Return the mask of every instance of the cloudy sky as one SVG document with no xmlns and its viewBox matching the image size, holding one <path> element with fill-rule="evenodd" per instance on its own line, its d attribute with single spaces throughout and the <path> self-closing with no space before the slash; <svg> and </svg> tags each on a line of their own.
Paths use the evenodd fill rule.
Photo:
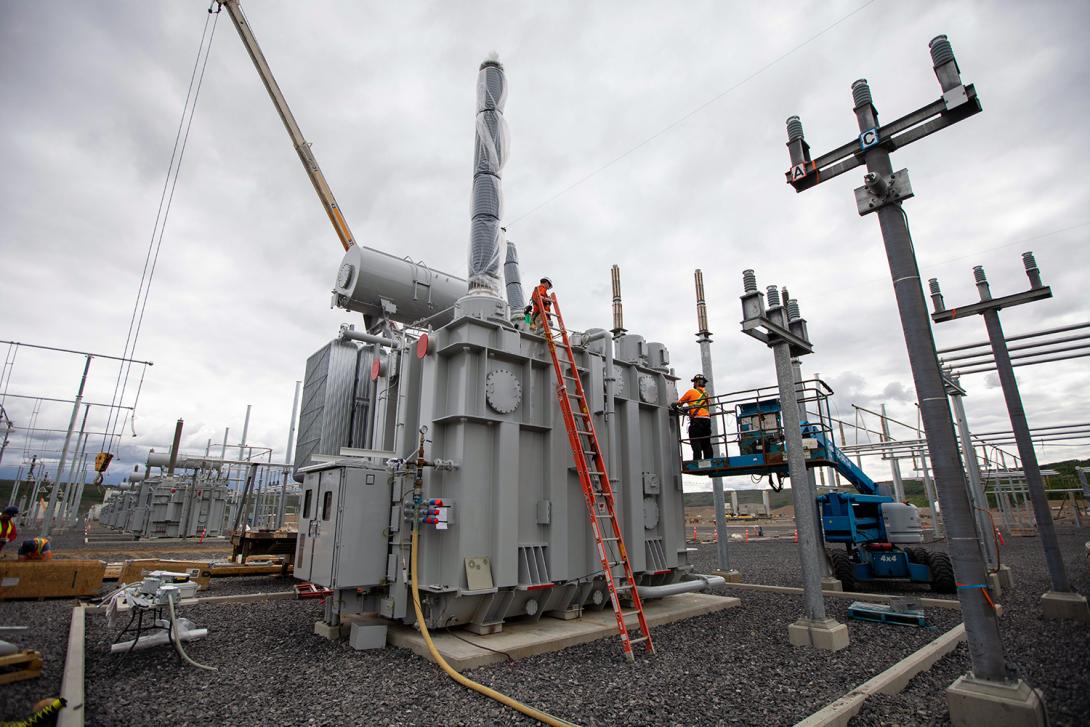
<svg viewBox="0 0 1090 727">
<path fill-rule="evenodd" d="M 741 269 L 755 267 L 760 284 L 785 283 L 799 300 L 817 349 L 804 365 L 833 383 L 840 415 L 886 402 L 891 415 L 915 423 L 912 386 L 877 221 L 856 215 L 852 190 L 862 182 L 858 169 L 798 196 L 786 184 L 785 117 L 799 113 L 816 154 L 856 136 L 849 84 L 868 77 L 883 121 L 891 120 L 939 97 L 926 45 L 936 33 L 949 34 L 966 81 L 976 83 L 985 112 L 895 154 L 894 164 L 910 169 L 916 198 L 906 203 L 923 276 L 941 278 L 949 305 L 974 301 L 971 266 L 984 263 L 997 296 L 1026 287 L 1018 253 L 1032 248 L 1056 298 L 1004 313 L 1008 334 L 1090 320 L 1086 291 L 1090 197 L 1083 170 L 1090 167 L 1084 120 L 1090 117 L 1090 48 L 1083 37 L 1090 10 L 1085 3 L 832 1 L 802 3 L 644 2 L 251 2 L 244 4 L 256 35 L 354 230 L 362 243 L 465 275 L 477 66 L 493 50 L 507 66 L 511 153 L 504 179 L 509 235 L 520 247 L 524 277 L 552 276 L 573 328 L 609 327 L 609 266 L 621 264 L 628 329 L 666 344 L 685 379 L 699 366 L 691 271 L 704 269 L 720 391 L 772 383 L 771 353 L 739 332 Z M 112 354 L 121 352 L 207 8 L 202 2 L 4 2 L 0 6 L 0 130 L 7 141 L 0 193 L 0 338 Z M 236 442 L 247 403 L 253 405 L 250 442 L 284 451 L 294 386 L 308 356 L 355 316 L 328 306 L 341 249 L 226 13 L 220 16 L 135 356 L 153 361 L 142 387 L 131 448 L 168 443 L 175 419 L 186 419 L 185 447 L 199 450 L 229 427 Z M 1034 426 L 1087 420 L 1087 359 L 1019 369 L 1027 411 Z M 72 398 L 82 365 L 80 357 L 19 350 L 8 392 Z M 967 378 L 969 422 L 980 432 L 1009 428 L 997 382 L 985 373 Z M 96 359 L 88 386 L 89 401 L 110 402 L 117 366 Z M 941 346 L 982 340 L 981 319 L 946 324 L 936 333 Z M 45 404 L 37 420 L 42 427 L 65 427 L 69 405 Z M 31 412 L 27 400 L 6 400 L 16 426 L 27 426 Z M 1048 447 L 1045 459 L 1085 455 L 1087 447 Z M 24 443 L 17 432 L 3 464 L 17 463 Z M 102 431 L 106 410 L 93 408 L 89 429 Z"/>
</svg>

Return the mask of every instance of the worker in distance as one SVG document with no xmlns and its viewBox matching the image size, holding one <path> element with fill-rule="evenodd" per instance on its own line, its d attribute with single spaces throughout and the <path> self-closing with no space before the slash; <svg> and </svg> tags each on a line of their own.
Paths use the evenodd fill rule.
<svg viewBox="0 0 1090 727">
<path fill-rule="evenodd" d="M 0 551 L 2 551 L 4 546 L 10 542 L 14 542 L 17 537 L 17 530 L 14 518 L 19 512 L 17 507 L 9 506 L 0 513 Z"/>
<path fill-rule="evenodd" d="M 694 460 L 701 460 L 710 459 L 714 456 L 711 441 L 710 405 L 706 389 L 707 380 L 702 373 L 697 373 L 692 379 L 693 387 L 686 391 L 676 403 L 670 407 L 676 412 L 686 414 L 689 418 L 688 433 Z"/>
<path fill-rule="evenodd" d="M 18 559 L 22 561 L 40 561 L 52 559 L 52 550 L 48 538 L 39 536 L 32 539 L 24 540 L 18 552 Z"/>
</svg>

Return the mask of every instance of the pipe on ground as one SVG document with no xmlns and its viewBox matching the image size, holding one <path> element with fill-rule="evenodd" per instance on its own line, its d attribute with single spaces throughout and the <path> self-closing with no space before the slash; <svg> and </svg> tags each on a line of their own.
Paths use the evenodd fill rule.
<svg viewBox="0 0 1090 727">
<path fill-rule="evenodd" d="M 712 587 L 727 585 L 724 577 L 699 574 L 692 574 L 692 579 L 659 586 L 638 586 L 638 590 L 641 600 L 647 600 L 688 593 L 707 590 Z"/>
</svg>

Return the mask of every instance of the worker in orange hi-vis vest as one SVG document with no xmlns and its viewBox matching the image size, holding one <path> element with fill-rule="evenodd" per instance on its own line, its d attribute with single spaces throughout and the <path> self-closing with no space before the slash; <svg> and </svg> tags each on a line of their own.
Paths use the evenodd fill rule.
<svg viewBox="0 0 1090 727">
<path fill-rule="evenodd" d="M 542 305 L 547 312 L 551 309 L 551 300 L 549 297 L 549 291 L 554 286 L 548 277 L 543 277 L 535 288 L 532 294 L 532 300 L 534 296 L 540 298 Z M 535 330 L 539 327 L 544 328 L 547 322 L 539 320 L 539 315 L 535 306 L 533 313 L 533 320 L 531 323 L 531 330 Z"/>
<path fill-rule="evenodd" d="M 706 390 L 706 379 L 703 374 L 699 373 L 692 378 L 693 387 L 684 393 L 675 405 L 675 408 L 687 414 L 690 420 L 688 432 L 694 460 L 710 459 L 714 456 L 711 441 L 711 430 L 710 407 Z"/>
<path fill-rule="evenodd" d="M 52 557 L 52 553 L 48 538 L 38 537 L 23 541 L 18 553 L 19 560 L 31 560 L 35 561 L 44 560 L 50 560 Z"/>
<path fill-rule="evenodd" d="M 2 551 L 4 545 L 15 540 L 17 536 L 17 529 L 13 518 L 19 513 L 18 508 L 13 506 L 9 506 L 0 513 L 0 551 Z"/>
</svg>

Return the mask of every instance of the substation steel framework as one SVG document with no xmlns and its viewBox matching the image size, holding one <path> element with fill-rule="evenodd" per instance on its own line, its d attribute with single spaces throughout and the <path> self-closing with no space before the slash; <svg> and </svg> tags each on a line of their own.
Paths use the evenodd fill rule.
<svg viewBox="0 0 1090 727">
<path fill-rule="evenodd" d="M 813 160 L 798 115 L 786 119 L 790 165 L 785 179 L 799 193 L 862 165 L 867 168 L 863 186 L 854 190 L 859 215 L 874 213 L 878 216 L 935 478 L 941 507 L 946 516 L 947 534 L 971 659 L 971 674 L 959 679 L 947 692 L 954 725 L 971 723 L 967 711 L 994 701 L 997 690 L 1017 705 L 1018 718 L 1024 724 L 1044 724 L 1044 707 L 1038 696 L 1020 679 L 1013 678 L 1003 654 L 996 610 L 984 595 L 987 581 L 984 560 L 976 533 L 952 416 L 928 316 L 927 305 L 905 213 L 900 203 L 913 196 L 907 170 L 894 171 L 890 153 L 980 112 L 982 108 L 973 84 L 964 84 L 951 45 L 944 34 L 929 42 L 932 65 L 943 92 L 940 98 L 888 124 L 880 125 L 868 82 L 862 78 L 851 85 L 859 133 L 856 138 Z"/>
</svg>

